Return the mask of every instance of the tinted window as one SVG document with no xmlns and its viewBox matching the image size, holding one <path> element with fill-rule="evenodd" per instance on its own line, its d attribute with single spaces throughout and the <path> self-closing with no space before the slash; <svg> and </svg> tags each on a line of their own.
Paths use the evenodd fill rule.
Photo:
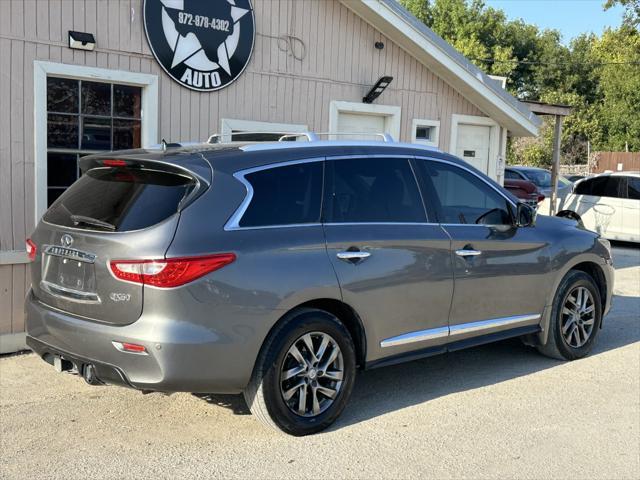
<svg viewBox="0 0 640 480">
<path fill-rule="evenodd" d="M 489 224 L 498 225 L 511 223 L 510 207 L 506 199 L 486 183 L 474 175 L 461 168 L 441 162 L 420 161 L 418 164 L 425 187 L 424 189 L 426 202 L 434 207 L 438 218 L 441 223 L 459 224 Z"/>
<path fill-rule="evenodd" d="M 509 169 L 505 170 L 505 179 L 512 179 L 521 180 L 522 178 L 520 175 L 512 170 L 507 170 Z"/>
<path fill-rule="evenodd" d="M 326 222 L 356 223 L 371 222 L 426 222 L 426 215 L 412 169 L 408 159 L 370 158 L 332 160 L 326 164 L 331 170 L 332 181 L 328 190 L 328 206 L 326 214 Z"/>
<path fill-rule="evenodd" d="M 64 192 L 44 215 L 44 221 L 58 225 L 95 230 L 106 230 L 125 231 L 142 229 L 158 223 L 177 212 L 179 203 L 194 186 L 193 181 L 187 177 L 170 173 L 144 170 L 130 170 L 107 168 L 97 168 L 89 171 Z M 106 225 L 98 226 L 104 221 Z"/>
<path fill-rule="evenodd" d="M 628 187 L 628 198 L 631 199 L 640 200 L 640 178 L 634 177 L 627 177 Z"/>
<path fill-rule="evenodd" d="M 587 195 L 605 197 L 622 197 L 621 192 L 621 188 L 622 177 L 606 176 L 602 176 L 580 182 L 575 189 L 575 193 L 579 195 Z"/>
<path fill-rule="evenodd" d="M 249 227 L 316 223 L 320 221 L 320 213 L 322 193 L 323 162 L 312 162 L 267 169 L 246 175 L 246 180 L 252 185 L 254 193 L 250 204 L 239 223 L 240 227 Z"/>
</svg>

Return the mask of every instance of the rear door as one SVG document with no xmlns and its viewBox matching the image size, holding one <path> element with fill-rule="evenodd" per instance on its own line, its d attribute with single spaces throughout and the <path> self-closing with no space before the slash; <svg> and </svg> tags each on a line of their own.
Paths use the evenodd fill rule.
<svg viewBox="0 0 640 480">
<path fill-rule="evenodd" d="M 623 232 L 630 241 L 640 242 L 640 177 L 627 176 L 627 198 L 623 199 Z"/>
<path fill-rule="evenodd" d="M 492 333 L 511 328 L 530 327 L 539 323 L 547 295 L 546 274 L 550 268 L 546 243 L 537 233 L 535 227 L 517 228 L 511 225 L 511 211 L 515 206 L 486 181 L 470 170 L 449 162 L 437 160 L 416 159 L 416 169 L 419 173 L 429 213 L 437 217 L 452 239 L 452 257 L 455 287 L 450 315 L 450 338 L 452 342 L 469 337 Z"/>
<path fill-rule="evenodd" d="M 142 168 L 103 167 L 90 170 L 61 195 L 45 214 L 32 237 L 37 247 L 37 257 L 32 266 L 32 288 L 35 296 L 43 303 L 76 315 L 111 324 L 129 324 L 138 319 L 142 311 L 143 289 L 141 284 L 117 280 L 110 271 L 109 262 L 113 260 L 138 259 L 162 259 L 172 239 L 177 226 L 180 203 L 198 186 L 194 178 L 179 173 Z"/>
<path fill-rule="evenodd" d="M 325 197 L 323 213 L 328 255 L 338 277 L 344 301 L 355 309 L 364 323 L 367 333 L 367 360 L 372 361 L 410 351 L 444 345 L 448 334 L 447 319 L 453 288 L 449 238 L 440 226 L 428 222 L 416 180 L 408 157 L 367 157 L 329 158 L 326 163 Z"/>
</svg>

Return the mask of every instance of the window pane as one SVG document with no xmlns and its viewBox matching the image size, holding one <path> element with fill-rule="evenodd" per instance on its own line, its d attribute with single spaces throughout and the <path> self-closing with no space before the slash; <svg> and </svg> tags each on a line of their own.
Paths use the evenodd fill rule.
<svg viewBox="0 0 640 480">
<path fill-rule="evenodd" d="M 576 188 L 576 194 L 606 197 L 620 197 L 620 177 L 603 176 L 581 182 Z"/>
<path fill-rule="evenodd" d="M 416 139 L 419 140 L 423 140 L 430 141 L 431 139 L 431 127 L 417 127 L 416 132 Z"/>
<path fill-rule="evenodd" d="M 636 177 L 627 177 L 628 185 L 628 198 L 631 199 L 640 200 L 640 178 Z"/>
<path fill-rule="evenodd" d="M 521 178 L 518 174 L 511 170 L 505 170 L 505 173 L 504 178 L 507 179 L 513 179 L 520 180 Z"/>
<path fill-rule="evenodd" d="M 141 104 L 141 94 L 142 90 L 140 87 L 136 87 L 123 85 L 114 85 L 114 116 L 140 118 Z"/>
<path fill-rule="evenodd" d="M 330 165 L 333 170 L 333 183 L 330 193 L 332 206 L 327 215 L 327 222 L 426 222 L 426 216 L 417 185 L 408 160 L 404 159 L 362 158 L 330 161 Z"/>
<path fill-rule="evenodd" d="M 102 168 L 90 170 L 71 186 L 51 209 L 45 213 L 44 219 L 53 224 L 80 228 L 95 229 L 100 228 L 83 224 L 76 225 L 72 218 L 74 214 L 93 218 L 113 225 L 116 231 L 127 231 L 141 229 L 158 223 L 176 213 L 181 200 L 192 190 L 195 184 L 193 180 L 185 176 L 164 172 L 137 170 L 130 170 L 118 168 Z"/>
<path fill-rule="evenodd" d="M 48 188 L 47 193 L 47 205 L 50 206 L 64 193 L 65 189 L 63 188 Z"/>
<path fill-rule="evenodd" d="M 81 144 L 81 149 L 92 150 L 111 150 L 111 119 L 98 118 L 94 117 L 83 117 L 83 124 Z"/>
<path fill-rule="evenodd" d="M 107 116 L 111 115 L 111 85 L 112 84 L 82 81 L 82 113 L 86 114 Z"/>
<path fill-rule="evenodd" d="M 424 161 L 419 163 L 425 185 L 426 201 L 438 206 L 438 216 L 441 223 L 462 224 L 476 224 L 499 225 L 511 223 L 511 217 L 506 199 L 481 180 L 474 175 L 458 167 L 438 162 L 430 162 Z"/>
<path fill-rule="evenodd" d="M 78 114 L 78 94 L 79 82 L 76 80 L 48 77 L 47 80 L 47 108 L 48 112 L 72 113 Z"/>
<path fill-rule="evenodd" d="M 113 119 L 113 150 L 129 149 L 134 148 L 139 148 L 141 145 L 141 122 L 138 120 L 127 120 Z"/>
<path fill-rule="evenodd" d="M 254 190 L 252 201 L 240 222 L 241 227 L 317 223 L 320 219 L 320 211 L 322 188 L 323 165 L 321 161 L 274 168 L 260 171 L 246 176 Z"/>
<path fill-rule="evenodd" d="M 47 169 L 48 185 L 51 187 L 66 187 L 72 184 L 77 178 L 77 154 L 69 154 L 53 153 L 49 152 L 47 156 Z"/>
<path fill-rule="evenodd" d="M 78 149 L 78 116 L 63 115 L 55 114 L 48 114 L 47 141 L 48 148 L 65 148 Z"/>
</svg>

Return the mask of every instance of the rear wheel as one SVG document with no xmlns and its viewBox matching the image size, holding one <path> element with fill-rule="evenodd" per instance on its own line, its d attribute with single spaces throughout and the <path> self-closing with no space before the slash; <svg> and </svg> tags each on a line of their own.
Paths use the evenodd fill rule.
<svg viewBox="0 0 640 480">
<path fill-rule="evenodd" d="M 348 331 L 336 317 L 323 310 L 303 309 L 295 312 L 270 336 L 260 355 L 250 383 L 243 394 L 251 410 L 263 423 L 293 435 L 301 436 L 321 431 L 333 423 L 343 410 L 351 394 L 355 377 L 355 349 Z"/>
<path fill-rule="evenodd" d="M 602 306 L 599 290 L 592 277 L 581 271 L 570 271 L 561 282 L 554 299 L 546 344 L 538 347 L 539 351 L 548 356 L 563 360 L 572 360 L 584 357 L 591 351 L 601 324 L 602 316 Z"/>
</svg>

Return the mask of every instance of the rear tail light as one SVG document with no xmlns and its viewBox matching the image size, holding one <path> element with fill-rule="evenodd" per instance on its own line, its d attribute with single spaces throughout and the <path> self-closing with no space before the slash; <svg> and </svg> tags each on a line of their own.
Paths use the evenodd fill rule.
<svg viewBox="0 0 640 480">
<path fill-rule="evenodd" d="M 37 253 L 37 247 L 35 243 L 30 239 L 26 239 L 26 250 L 28 257 L 30 261 L 34 261 L 36 257 Z"/>
<path fill-rule="evenodd" d="M 540 193 L 539 193 L 537 197 L 537 202 L 539 203 L 541 202 L 546 198 L 544 194 Z"/>
<path fill-rule="evenodd" d="M 146 348 L 142 345 L 125 342 L 120 342 L 112 341 L 112 343 L 116 349 L 123 352 L 136 354 L 143 355 L 147 355 Z"/>
<path fill-rule="evenodd" d="M 177 258 L 157 260 L 113 260 L 108 263 L 114 276 L 120 280 L 163 288 L 169 288 L 181 286 L 229 264 L 236 260 L 236 256 L 232 253 L 225 253 L 206 256 Z"/>
</svg>

